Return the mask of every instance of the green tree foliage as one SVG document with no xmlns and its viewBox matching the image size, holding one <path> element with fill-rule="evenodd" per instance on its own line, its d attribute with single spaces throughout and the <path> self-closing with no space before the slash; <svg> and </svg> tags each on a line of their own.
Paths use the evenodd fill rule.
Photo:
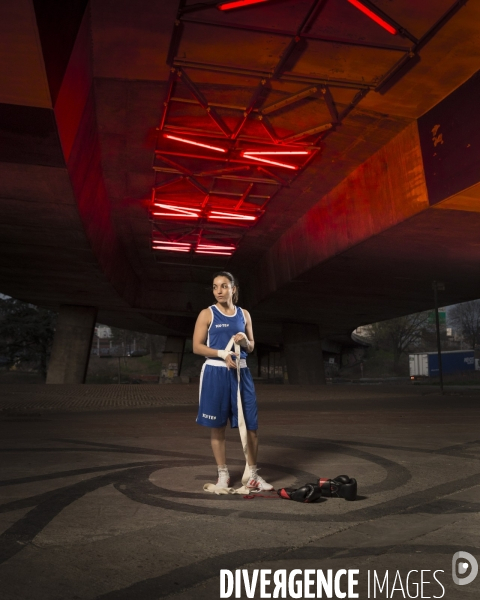
<svg viewBox="0 0 480 600">
<path fill-rule="evenodd" d="M 449 321 L 453 327 L 462 333 L 465 337 L 465 341 L 474 349 L 476 345 L 480 345 L 480 299 L 471 301 L 451 306 L 448 313 Z"/>
<path fill-rule="evenodd" d="M 10 298 L 0 298 L 0 354 L 5 358 L 7 369 L 15 364 L 19 365 L 27 363 L 34 364 L 41 372 L 46 378 L 47 364 L 51 350 L 55 328 L 56 314 L 48 310 Z"/>
</svg>

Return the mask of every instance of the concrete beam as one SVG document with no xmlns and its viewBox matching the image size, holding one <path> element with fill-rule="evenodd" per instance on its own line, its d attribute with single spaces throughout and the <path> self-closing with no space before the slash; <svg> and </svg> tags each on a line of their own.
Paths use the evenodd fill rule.
<svg viewBox="0 0 480 600">
<path fill-rule="evenodd" d="M 46 72 L 41 49 L 39 44 L 33 3 L 29 0 L 18 0 L 13 3 L 9 2 L 0 2 L 0 79 L 2 83 L 0 90 L 0 103 L 13 104 L 46 108 L 51 108 L 51 101 Z"/>
<path fill-rule="evenodd" d="M 428 208 L 429 205 L 418 132 L 417 123 L 412 123 L 390 142 L 354 171 L 284 233 L 265 255 L 252 275 L 255 285 L 250 286 L 251 300 L 255 305 L 315 266 Z"/>
</svg>

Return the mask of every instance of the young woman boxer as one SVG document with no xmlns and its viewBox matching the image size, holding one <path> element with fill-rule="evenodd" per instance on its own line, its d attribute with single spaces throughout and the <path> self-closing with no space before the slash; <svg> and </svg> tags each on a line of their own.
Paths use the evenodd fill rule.
<svg viewBox="0 0 480 600">
<path fill-rule="evenodd" d="M 258 438 L 257 406 L 254 386 L 251 374 L 246 365 L 246 355 L 254 350 L 252 322 L 249 313 L 236 305 L 238 298 L 238 285 L 233 275 L 227 272 L 221 272 L 214 275 L 213 282 L 213 293 L 216 300 L 215 304 L 201 311 L 196 322 L 193 338 L 193 353 L 206 357 L 200 377 L 200 399 L 197 423 L 211 428 L 211 446 L 217 464 L 218 474 L 217 488 L 229 488 L 230 480 L 226 459 L 225 429 L 229 419 L 232 428 L 238 428 L 237 399 L 237 385 L 236 360 L 240 360 L 240 388 L 243 412 L 247 430 L 248 464 L 250 468 L 250 477 L 246 487 L 251 489 L 270 490 L 274 488 L 258 475 L 257 466 Z M 233 335 L 235 343 L 240 345 L 240 357 L 224 350 Z"/>
</svg>

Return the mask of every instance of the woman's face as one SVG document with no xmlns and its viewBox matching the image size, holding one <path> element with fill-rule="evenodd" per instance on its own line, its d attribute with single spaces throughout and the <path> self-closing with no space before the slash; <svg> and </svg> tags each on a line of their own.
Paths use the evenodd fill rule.
<svg viewBox="0 0 480 600">
<path fill-rule="evenodd" d="M 217 301 L 223 303 L 232 301 L 233 295 L 235 288 L 232 284 L 229 279 L 223 276 L 219 276 L 214 279 L 213 284 L 213 293 Z"/>
</svg>

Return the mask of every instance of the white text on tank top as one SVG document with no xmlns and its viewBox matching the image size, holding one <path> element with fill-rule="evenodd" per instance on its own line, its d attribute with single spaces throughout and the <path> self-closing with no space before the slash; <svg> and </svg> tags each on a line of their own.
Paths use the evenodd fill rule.
<svg viewBox="0 0 480 600">
<path fill-rule="evenodd" d="M 208 331 L 207 346 L 216 349 L 224 349 L 228 343 L 231 337 L 237 333 L 241 332 L 245 333 L 245 327 L 246 323 L 243 311 L 240 307 L 235 306 L 235 311 L 233 315 L 226 315 L 213 304 L 210 308 L 212 316 L 212 320 Z M 243 347 L 241 350 L 241 358 L 246 358 L 247 354 Z"/>
</svg>

